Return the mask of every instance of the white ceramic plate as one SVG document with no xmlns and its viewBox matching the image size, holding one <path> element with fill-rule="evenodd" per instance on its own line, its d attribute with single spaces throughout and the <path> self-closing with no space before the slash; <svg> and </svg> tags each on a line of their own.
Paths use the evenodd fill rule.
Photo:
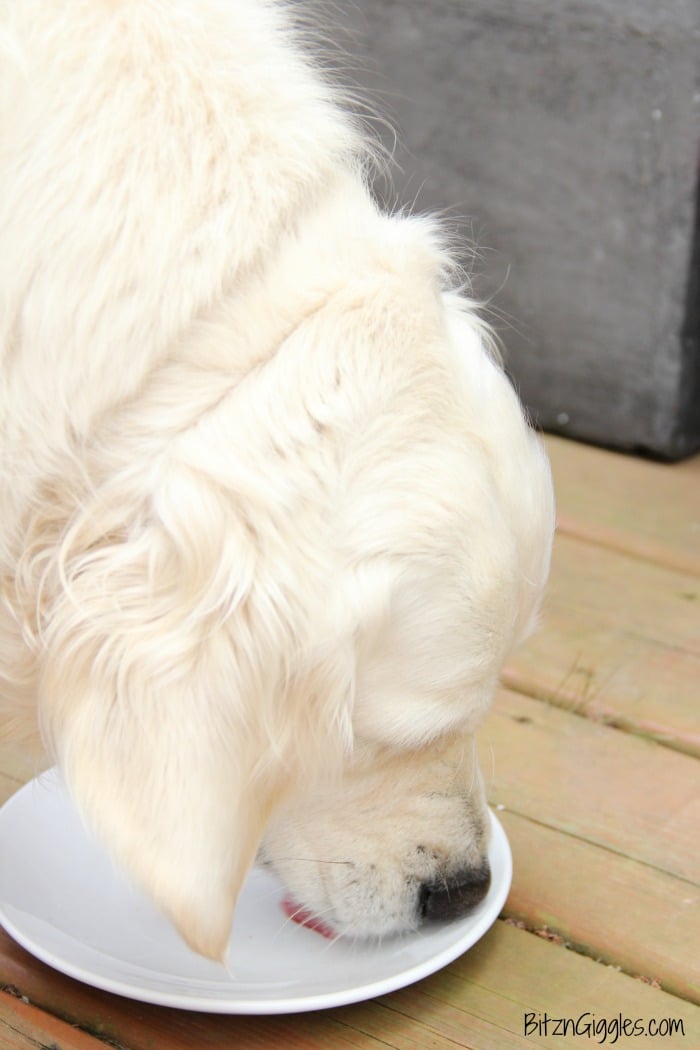
<svg viewBox="0 0 700 1050">
<path fill-rule="evenodd" d="M 398 989 L 440 969 L 474 944 L 494 922 L 506 899 L 512 876 L 511 854 L 504 831 L 493 814 L 490 853 L 492 882 L 486 898 L 465 919 L 430 926 L 413 934 L 373 943 L 329 940 L 288 920 L 280 908 L 285 889 L 267 870 L 252 870 L 238 904 L 230 949 L 229 970 L 194 954 L 150 901 L 123 876 L 86 831 L 57 773 L 53 769 L 25 786 L 0 809 L 0 921 L 10 935 L 36 957 L 68 975 L 104 990 L 155 1004 L 216 1013 L 265 1014 L 305 1011 L 353 1003 Z"/>
</svg>

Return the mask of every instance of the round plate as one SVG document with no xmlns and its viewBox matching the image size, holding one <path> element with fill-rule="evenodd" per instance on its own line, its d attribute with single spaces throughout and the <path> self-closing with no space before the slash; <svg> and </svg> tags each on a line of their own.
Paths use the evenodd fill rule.
<svg viewBox="0 0 700 1050">
<path fill-rule="evenodd" d="M 280 905 L 286 891 L 276 878 L 263 869 L 253 869 L 242 891 L 234 923 L 227 968 L 198 956 L 186 946 L 170 923 L 112 862 L 86 830 L 56 770 L 48 771 L 22 788 L 0 810 L 0 922 L 16 941 L 45 963 L 90 985 L 138 1000 L 173 1007 L 218 1013 L 261 1014 L 296 1012 L 348 1004 L 393 991 L 430 974 L 452 961 L 476 942 L 495 921 L 505 901 L 512 877 L 511 854 L 505 833 L 493 813 L 490 851 L 492 882 L 487 896 L 469 915 L 457 921 L 426 926 L 416 933 L 388 938 L 378 943 L 340 939 L 332 942 L 286 918 Z"/>
</svg>

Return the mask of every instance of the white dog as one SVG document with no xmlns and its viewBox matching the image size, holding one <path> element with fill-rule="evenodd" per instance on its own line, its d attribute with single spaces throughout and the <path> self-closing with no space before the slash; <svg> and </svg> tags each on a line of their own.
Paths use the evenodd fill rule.
<svg viewBox="0 0 700 1050">
<path fill-rule="evenodd" d="M 87 819 L 113 854 L 166 911 L 195 950 L 218 959 L 225 952 L 237 894 L 256 853 L 279 873 L 295 902 L 339 933 L 381 936 L 464 910 L 486 893 L 488 820 L 472 738 L 493 694 L 503 659 L 532 626 L 549 566 L 554 507 L 547 461 L 469 303 L 452 290 L 455 270 L 434 222 L 380 213 L 366 188 L 367 144 L 292 34 L 288 10 L 267 0 L 24 0 L 2 6 L 0 17 L 0 581 L 0 690 L 7 734 L 39 730 Z"/>
</svg>

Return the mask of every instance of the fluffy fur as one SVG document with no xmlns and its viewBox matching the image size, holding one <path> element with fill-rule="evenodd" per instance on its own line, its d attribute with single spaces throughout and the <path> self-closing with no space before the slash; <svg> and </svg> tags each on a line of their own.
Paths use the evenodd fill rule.
<svg viewBox="0 0 700 1050">
<path fill-rule="evenodd" d="M 484 880 L 488 820 L 472 742 L 508 651 L 530 631 L 548 570 L 553 513 L 548 465 L 472 309 L 450 287 L 452 266 L 435 223 L 380 213 L 366 188 L 367 143 L 297 44 L 286 8 L 263 0 L 23 0 L 0 9 L 0 577 L 0 701 L 7 736 L 39 731 L 88 821 L 115 856 L 170 915 L 193 948 L 217 959 L 225 951 L 237 893 L 257 852 L 280 873 L 296 899 L 341 932 L 380 934 L 413 928 L 421 919 L 426 886 Z"/>
</svg>

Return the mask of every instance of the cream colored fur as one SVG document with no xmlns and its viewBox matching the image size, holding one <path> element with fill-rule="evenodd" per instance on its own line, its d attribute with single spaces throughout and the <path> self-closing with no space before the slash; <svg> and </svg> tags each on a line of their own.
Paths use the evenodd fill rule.
<svg viewBox="0 0 700 1050">
<path fill-rule="evenodd" d="M 39 731 L 92 828 L 201 953 L 223 956 L 238 891 L 268 827 L 260 855 L 279 872 L 300 904 L 321 912 L 340 933 L 387 933 L 415 926 L 417 886 L 484 862 L 488 824 L 472 742 L 508 651 L 531 629 L 548 570 L 553 514 L 549 467 L 470 305 L 451 290 L 453 268 L 437 225 L 424 219 L 381 214 L 366 189 L 367 145 L 295 41 L 285 8 L 260 0 L 24 0 L 0 7 L 0 577 L 0 701 L 6 735 Z"/>
</svg>

